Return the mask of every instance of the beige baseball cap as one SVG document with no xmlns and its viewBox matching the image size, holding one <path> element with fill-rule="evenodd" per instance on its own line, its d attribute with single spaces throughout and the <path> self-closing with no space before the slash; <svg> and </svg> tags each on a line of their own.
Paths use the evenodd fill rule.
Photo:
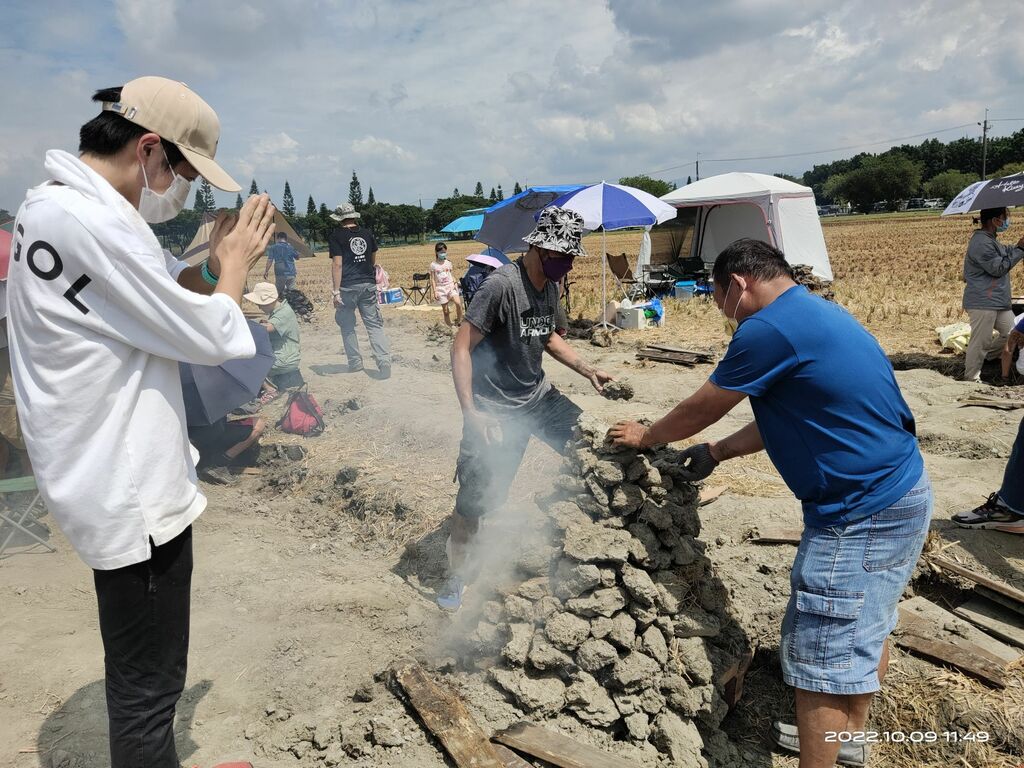
<svg viewBox="0 0 1024 768">
<path fill-rule="evenodd" d="M 260 306 L 266 306 L 278 300 L 279 296 L 276 286 L 270 283 L 262 282 L 255 284 L 252 291 L 243 295 L 245 299 Z"/>
<path fill-rule="evenodd" d="M 177 146 L 187 160 L 211 185 L 228 192 L 238 192 L 241 188 L 214 160 L 220 132 L 220 123 L 215 111 L 184 83 L 157 76 L 148 76 L 135 79 L 123 85 L 119 102 L 103 102 L 103 110 L 116 112 L 126 119 L 158 135 Z"/>
</svg>

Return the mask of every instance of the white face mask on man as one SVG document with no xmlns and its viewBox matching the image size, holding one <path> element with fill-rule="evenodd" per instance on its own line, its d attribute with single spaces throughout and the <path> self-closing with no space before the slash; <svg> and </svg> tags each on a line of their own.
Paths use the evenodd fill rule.
<svg viewBox="0 0 1024 768">
<path fill-rule="evenodd" d="M 138 210 L 144 221 L 152 224 L 165 222 L 175 217 L 185 207 L 191 188 L 191 181 L 176 173 L 170 165 L 164 153 L 164 160 L 168 165 L 174 178 L 168 189 L 161 193 L 157 193 L 150 188 L 144 164 L 142 168 L 145 185 L 141 192 Z"/>
<path fill-rule="evenodd" d="M 728 336 L 732 337 L 738 328 L 739 322 L 735 316 L 731 317 L 727 314 L 726 308 L 733 281 L 730 278 L 730 282 L 720 310 L 723 316 L 723 325 Z M 738 310 L 739 299 L 742 295 L 743 288 L 741 288 L 734 311 Z"/>
</svg>

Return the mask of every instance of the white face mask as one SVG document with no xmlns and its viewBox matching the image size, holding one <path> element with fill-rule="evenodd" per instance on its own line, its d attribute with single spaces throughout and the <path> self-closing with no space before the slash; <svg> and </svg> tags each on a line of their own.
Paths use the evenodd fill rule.
<svg viewBox="0 0 1024 768">
<path fill-rule="evenodd" d="M 140 200 L 138 209 L 139 213 L 146 222 L 152 224 L 164 222 L 174 218 L 185 206 L 191 189 L 191 182 L 170 169 L 174 178 L 167 190 L 162 193 L 157 193 L 150 188 L 144 165 L 143 172 L 145 185 L 141 192 Z"/>
<path fill-rule="evenodd" d="M 725 310 L 731 289 L 732 281 L 730 280 L 729 286 L 723 301 L 721 312 L 723 316 L 723 322 L 726 333 L 732 338 L 739 326 L 739 323 L 735 316 L 729 317 Z M 739 298 L 734 309 L 738 310 Z M 740 294 L 742 297 L 742 288 Z"/>
</svg>

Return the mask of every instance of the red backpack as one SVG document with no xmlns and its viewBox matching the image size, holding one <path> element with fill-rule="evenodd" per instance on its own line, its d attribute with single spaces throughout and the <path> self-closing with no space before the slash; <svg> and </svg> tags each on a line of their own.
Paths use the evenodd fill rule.
<svg viewBox="0 0 1024 768">
<path fill-rule="evenodd" d="M 309 394 L 305 386 L 290 395 L 285 406 L 284 414 L 278 423 L 279 428 L 284 432 L 306 436 L 315 436 L 321 434 L 325 428 L 322 409 L 313 396 Z"/>
</svg>

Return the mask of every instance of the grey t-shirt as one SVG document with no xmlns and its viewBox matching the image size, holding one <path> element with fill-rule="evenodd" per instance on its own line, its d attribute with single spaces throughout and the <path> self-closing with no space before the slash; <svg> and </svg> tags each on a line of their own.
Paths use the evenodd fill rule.
<svg viewBox="0 0 1024 768">
<path fill-rule="evenodd" d="M 530 281 L 522 259 L 510 264 L 504 265 L 488 276 L 474 296 L 467 313 L 467 320 L 486 336 L 472 352 L 474 401 L 479 408 L 500 412 L 532 408 L 551 388 L 542 370 L 542 357 L 549 338 L 555 327 L 555 313 L 559 295 L 558 285 L 550 281 L 539 292 Z"/>
</svg>

